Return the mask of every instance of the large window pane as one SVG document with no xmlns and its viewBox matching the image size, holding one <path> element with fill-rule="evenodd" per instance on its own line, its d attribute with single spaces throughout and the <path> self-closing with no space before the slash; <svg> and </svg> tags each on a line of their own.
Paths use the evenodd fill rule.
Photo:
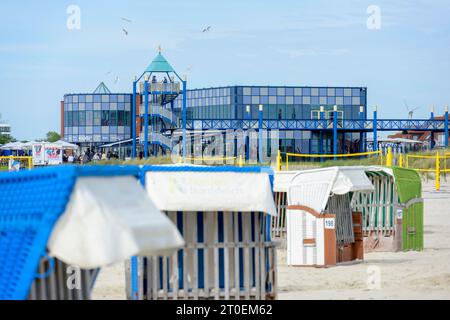
<svg viewBox="0 0 450 320">
<path fill-rule="evenodd" d="M 125 118 L 124 113 L 124 111 L 118 111 L 118 124 L 119 126 L 123 126 L 125 125 L 124 122 Z"/>
<path fill-rule="evenodd" d="M 102 111 L 101 121 L 101 125 L 104 126 L 108 126 L 109 124 L 109 111 L 103 110 L 105 111 Z"/>
<path fill-rule="evenodd" d="M 78 126 L 79 124 L 78 111 L 73 111 L 73 117 L 72 122 L 73 120 L 73 126 Z"/>
<path fill-rule="evenodd" d="M 95 111 L 93 112 L 94 116 L 94 125 L 96 126 L 100 126 L 101 124 L 101 111 Z"/>
<path fill-rule="evenodd" d="M 79 111 L 79 126 L 85 126 L 86 124 L 86 115 L 85 111 Z"/>
<path fill-rule="evenodd" d="M 109 125 L 113 126 L 117 126 L 117 111 L 113 110 L 115 111 L 110 111 Z"/>
</svg>

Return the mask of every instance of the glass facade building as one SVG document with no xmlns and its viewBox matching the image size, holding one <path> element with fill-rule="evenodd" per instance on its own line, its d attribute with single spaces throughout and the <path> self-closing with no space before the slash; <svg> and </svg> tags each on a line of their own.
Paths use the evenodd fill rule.
<svg viewBox="0 0 450 320">
<path fill-rule="evenodd" d="M 202 89 L 188 90 L 187 95 L 188 119 L 200 120 L 205 119 L 248 119 L 259 119 L 259 104 L 264 105 L 263 119 L 268 120 L 318 119 L 320 107 L 323 106 L 325 110 L 325 117 L 329 118 L 332 113 L 334 104 L 338 106 L 338 118 L 343 119 L 360 119 L 360 106 L 364 109 L 364 118 L 366 114 L 367 89 L 363 87 L 285 87 L 263 86 L 233 86 L 229 87 L 222 87 Z M 180 96 L 175 102 L 175 108 L 181 109 L 182 100 Z M 250 113 L 245 112 L 250 105 Z"/>
<path fill-rule="evenodd" d="M 367 89 L 363 87 L 296 87 L 274 86 L 232 86 L 224 87 L 188 90 L 187 95 L 187 118 L 194 120 L 233 119 L 250 119 L 257 120 L 259 116 L 259 105 L 263 105 L 263 120 L 307 120 L 320 118 L 320 108 L 323 107 L 325 119 L 332 119 L 335 104 L 338 110 L 338 120 L 356 120 L 367 117 Z M 327 131 L 319 132 L 292 130 L 284 130 L 279 132 L 279 143 L 281 152 L 314 153 L 333 153 L 332 133 Z M 360 151 L 360 143 L 361 135 L 357 133 L 338 133 L 338 145 L 339 153 L 355 152 Z M 175 102 L 175 109 L 180 113 L 182 102 L 180 96 Z"/>
<path fill-rule="evenodd" d="M 259 105 L 263 105 L 263 120 L 307 120 L 320 118 L 320 108 L 323 107 L 325 119 L 331 119 L 333 115 L 333 107 L 337 106 L 339 120 L 346 120 L 367 119 L 367 89 L 363 87 L 310 87 L 262 86 L 229 86 L 221 87 L 187 90 L 187 120 L 240 119 L 259 119 Z M 131 114 L 132 94 L 114 94 L 68 94 L 64 96 L 62 118 L 64 140 L 82 145 L 99 145 L 121 141 L 131 138 Z M 332 139 L 332 134 L 329 130 L 317 131 L 283 130 L 279 132 L 279 143 L 281 152 L 316 153 L 332 153 L 333 144 Z M 339 153 L 356 152 L 361 150 L 359 141 L 363 136 L 358 133 L 344 132 L 339 132 L 338 139 L 338 145 Z M 173 109 L 168 104 L 167 111 L 172 110 L 177 118 L 181 121 L 182 94 L 173 101 Z M 181 123 L 177 125 L 181 129 Z"/>
<path fill-rule="evenodd" d="M 98 145 L 125 140 L 131 138 L 131 108 L 132 94 L 66 94 L 63 101 L 62 112 L 63 136 L 66 141 L 83 145 Z"/>
</svg>

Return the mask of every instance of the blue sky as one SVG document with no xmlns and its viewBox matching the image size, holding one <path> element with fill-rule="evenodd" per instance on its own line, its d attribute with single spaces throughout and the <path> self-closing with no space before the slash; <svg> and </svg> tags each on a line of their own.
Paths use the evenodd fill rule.
<svg viewBox="0 0 450 320">
<path fill-rule="evenodd" d="M 165 56 L 180 74 L 188 74 L 189 88 L 230 85 L 275 85 L 368 86 L 368 106 L 379 105 L 379 118 L 407 117 L 403 99 L 411 106 L 418 106 L 417 117 L 428 117 L 431 104 L 436 106 L 436 113 L 442 114 L 444 105 L 450 104 L 450 19 L 450 2 L 446 0 L 407 0 L 385 1 L 346 0 L 338 1 L 311 0 L 295 1 L 229 0 L 225 1 L 197 0 L 146 1 L 142 0 L 102 1 L 30 1 L 1 0 L 0 5 L 0 113 L 12 126 L 14 136 L 19 139 L 42 138 L 49 129 L 59 131 L 59 102 L 65 93 L 92 92 L 101 80 L 114 92 L 131 92 L 131 77 L 140 73 L 155 56 L 157 45 L 161 44 Z M 68 6 L 74 4 L 81 8 L 81 30 L 69 30 L 66 26 Z M 369 5 L 378 5 L 381 10 L 381 30 L 369 30 L 366 25 L 369 15 L 366 11 Z M 200 31 L 208 25 L 212 26 L 211 31 L 205 34 Z M 121 28 L 126 28 L 130 35 L 125 36 Z M 131 23 L 123 21 L 121 17 L 131 19 Z M 120 80 L 114 84 L 116 76 Z"/>
</svg>

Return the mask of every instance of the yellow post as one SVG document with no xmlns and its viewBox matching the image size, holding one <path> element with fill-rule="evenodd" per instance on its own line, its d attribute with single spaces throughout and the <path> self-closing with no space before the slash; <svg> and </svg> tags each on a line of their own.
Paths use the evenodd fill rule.
<svg viewBox="0 0 450 320">
<path fill-rule="evenodd" d="M 398 161 L 398 165 L 399 167 L 403 167 L 403 155 L 401 152 L 399 155 Z"/>
<path fill-rule="evenodd" d="M 393 162 L 392 149 L 391 147 L 388 147 L 388 150 L 386 158 L 386 166 L 388 167 L 392 167 Z"/>
<path fill-rule="evenodd" d="M 281 158 L 281 154 L 280 150 L 278 150 L 277 159 L 276 167 L 277 171 L 281 171 L 282 169 Z"/>
<path fill-rule="evenodd" d="M 436 191 L 439 191 L 440 189 L 440 161 L 439 152 L 437 152 L 436 155 L 436 187 Z"/>
<path fill-rule="evenodd" d="M 286 153 L 286 171 L 289 171 L 289 155 L 290 154 Z"/>
<path fill-rule="evenodd" d="M 239 167 L 243 167 L 243 158 L 241 154 L 239 157 Z"/>
</svg>

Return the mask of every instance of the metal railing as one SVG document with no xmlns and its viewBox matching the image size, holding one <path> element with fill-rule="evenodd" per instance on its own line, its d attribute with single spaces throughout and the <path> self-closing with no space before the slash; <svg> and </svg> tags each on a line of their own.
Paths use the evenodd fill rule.
<svg viewBox="0 0 450 320">
<path fill-rule="evenodd" d="M 149 83 L 148 85 L 148 89 L 149 93 L 179 93 L 180 91 L 180 84 L 179 82 L 169 83 L 171 82 L 165 83 L 161 82 L 157 82 L 155 83 Z M 140 83 L 140 88 L 142 94 L 145 90 L 144 83 L 144 82 Z"/>
<path fill-rule="evenodd" d="M 158 132 L 151 132 L 149 129 L 148 138 L 148 142 L 151 143 L 155 143 L 163 145 L 168 147 L 169 148 L 173 147 L 172 146 L 172 139 Z M 145 134 L 142 132 L 140 136 L 140 140 L 143 144 L 144 140 Z"/>
<path fill-rule="evenodd" d="M 327 159 L 331 158 L 335 159 L 336 158 L 349 158 L 354 157 L 373 156 L 375 155 L 380 157 L 380 164 L 383 165 L 383 155 L 381 150 L 377 150 L 379 151 L 366 152 L 346 154 L 309 154 L 287 153 L 283 153 L 279 152 L 277 159 L 277 168 L 281 171 L 281 160 L 282 162 L 281 154 L 284 154 L 286 159 L 286 171 L 289 171 L 289 157 L 293 157 L 309 159 L 314 158 L 323 158 Z"/>
<path fill-rule="evenodd" d="M 436 191 L 440 191 L 440 177 L 442 173 L 450 172 L 450 169 L 447 168 L 447 160 L 450 159 L 450 153 L 445 153 L 441 156 L 438 150 L 435 155 L 406 155 L 406 168 L 412 169 L 418 172 L 435 173 L 435 177 L 436 181 L 435 185 Z M 432 167 L 425 168 L 425 167 L 420 168 L 411 166 L 412 162 L 411 159 L 431 160 L 434 163 Z M 413 163 L 417 165 L 417 161 Z M 443 161 L 443 165 L 441 165 L 441 161 Z M 420 161 L 421 163 L 424 161 Z"/>
<path fill-rule="evenodd" d="M 179 118 L 172 112 L 168 109 L 158 105 L 150 105 L 149 107 L 149 111 L 148 111 L 150 115 L 158 115 L 169 120 L 176 125 L 180 124 Z M 142 106 L 140 109 L 140 114 L 142 117 L 145 113 L 145 110 Z"/>
</svg>

